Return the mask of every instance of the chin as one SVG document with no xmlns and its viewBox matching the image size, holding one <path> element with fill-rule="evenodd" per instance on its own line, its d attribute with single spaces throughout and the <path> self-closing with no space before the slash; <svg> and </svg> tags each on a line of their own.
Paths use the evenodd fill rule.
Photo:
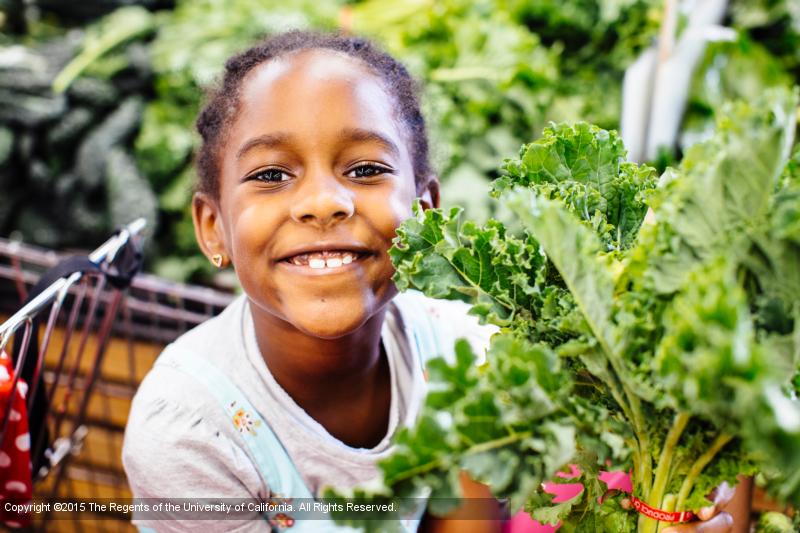
<svg viewBox="0 0 800 533">
<path fill-rule="evenodd" d="M 287 317 L 296 328 L 308 335 L 325 339 L 335 339 L 350 334 L 365 324 L 378 310 L 367 306 L 360 298 L 358 302 L 336 302 L 328 300 L 315 300 L 300 306 L 297 313 Z"/>
<path fill-rule="evenodd" d="M 352 319 L 346 319 L 340 316 L 336 318 L 336 322 L 322 320 L 318 317 L 309 317 L 300 321 L 294 321 L 293 325 L 301 331 L 306 334 L 317 338 L 333 340 L 351 334 L 364 324 L 369 317 L 365 316 L 355 317 Z"/>
</svg>

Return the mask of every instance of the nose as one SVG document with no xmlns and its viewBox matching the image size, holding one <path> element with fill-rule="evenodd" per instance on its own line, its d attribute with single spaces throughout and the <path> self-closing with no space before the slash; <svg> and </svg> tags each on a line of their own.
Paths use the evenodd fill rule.
<svg viewBox="0 0 800 533">
<path fill-rule="evenodd" d="M 296 199 L 291 208 L 291 216 L 296 222 L 312 225 L 321 229 L 350 218 L 354 212 L 354 204 L 352 192 L 331 173 L 326 172 L 313 175 L 309 174 L 304 177 L 302 185 L 298 190 Z"/>
</svg>

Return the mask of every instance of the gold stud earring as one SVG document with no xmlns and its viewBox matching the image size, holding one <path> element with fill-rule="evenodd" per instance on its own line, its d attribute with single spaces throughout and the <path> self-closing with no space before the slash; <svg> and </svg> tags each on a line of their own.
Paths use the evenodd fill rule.
<svg viewBox="0 0 800 533">
<path fill-rule="evenodd" d="M 211 261 L 214 266 L 218 268 L 221 268 L 223 263 L 223 256 L 220 254 L 216 254 L 211 257 Z"/>
</svg>

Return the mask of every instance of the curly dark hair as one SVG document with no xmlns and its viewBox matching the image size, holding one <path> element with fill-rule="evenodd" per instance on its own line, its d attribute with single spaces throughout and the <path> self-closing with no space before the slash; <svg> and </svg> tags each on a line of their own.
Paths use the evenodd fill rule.
<svg viewBox="0 0 800 533">
<path fill-rule="evenodd" d="M 288 54 L 308 50 L 323 49 L 341 52 L 358 59 L 381 80 L 386 91 L 394 98 L 397 112 L 408 139 L 417 189 L 421 191 L 432 174 L 425 121 L 421 111 L 418 95 L 419 87 L 403 64 L 365 38 L 333 33 L 294 30 L 272 36 L 247 50 L 230 58 L 226 63 L 223 79 L 219 85 L 210 95 L 196 122 L 196 127 L 202 138 L 202 143 L 196 161 L 199 178 L 197 189 L 218 198 L 219 192 L 218 176 L 220 165 L 220 152 L 228 129 L 237 116 L 242 83 L 246 76 L 256 67 L 266 62 Z"/>
</svg>

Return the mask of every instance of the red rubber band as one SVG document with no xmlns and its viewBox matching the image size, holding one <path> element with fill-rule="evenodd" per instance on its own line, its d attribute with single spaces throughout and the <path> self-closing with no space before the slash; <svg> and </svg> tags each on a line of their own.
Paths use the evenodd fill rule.
<svg viewBox="0 0 800 533">
<path fill-rule="evenodd" d="M 648 517 L 659 521 L 676 523 L 692 521 L 695 516 L 693 512 L 689 511 L 677 512 L 671 512 L 665 511 L 651 507 L 641 500 L 632 495 L 631 500 L 634 507 L 638 512 Z"/>
</svg>

